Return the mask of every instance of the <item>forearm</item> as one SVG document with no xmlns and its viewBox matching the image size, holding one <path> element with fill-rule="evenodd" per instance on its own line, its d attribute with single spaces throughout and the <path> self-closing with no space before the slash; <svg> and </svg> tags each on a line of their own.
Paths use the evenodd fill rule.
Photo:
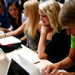
<svg viewBox="0 0 75 75">
<path fill-rule="evenodd" d="M 23 30 L 20 30 L 16 29 L 16 30 L 6 33 L 7 36 L 17 36 L 23 32 Z"/>
<path fill-rule="evenodd" d="M 11 31 L 5 28 L 3 28 L 2 31 L 3 31 L 6 33 Z"/>
<path fill-rule="evenodd" d="M 0 28 L 0 30 L 5 32 L 6 33 L 11 31 L 5 28 Z"/>
<path fill-rule="evenodd" d="M 74 62 L 73 61 L 70 57 L 66 57 L 65 59 L 57 63 L 54 64 L 59 66 L 57 67 L 60 69 L 64 69 L 68 68 L 72 66 Z"/>
<path fill-rule="evenodd" d="M 26 41 L 27 37 L 25 36 L 24 35 L 21 39 L 21 41 Z"/>
<path fill-rule="evenodd" d="M 72 72 L 68 75 L 75 75 L 75 72 Z"/>
<path fill-rule="evenodd" d="M 18 35 L 15 31 L 12 31 L 7 33 L 6 32 L 6 36 L 17 36 Z"/>
<path fill-rule="evenodd" d="M 17 36 L 23 32 L 25 25 L 23 23 L 20 27 L 13 31 L 6 33 L 7 36 Z"/>
<path fill-rule="evenodd" d="M 45 52 L 46 46 L 45 45 L 43 46 L 40 45 L 38 48 L 38 56 L 41 60 L 42 59 L 47 57 L 47 54 Z"/>
</svg>

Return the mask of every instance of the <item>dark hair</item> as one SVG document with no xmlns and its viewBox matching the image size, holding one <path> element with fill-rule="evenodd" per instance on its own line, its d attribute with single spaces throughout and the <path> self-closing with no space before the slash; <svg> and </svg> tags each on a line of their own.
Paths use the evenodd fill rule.
<svg viewBox="0 0 75 75">
<path fill-rule="evenodd" d="M 75 0 L 68 0 L 63 6 L 61 10 L 60 11 L 58 20 L 59 20 L 60 25 L 65 26 L 63 27 L 68 26 L 75 24 Z"/>
<path fill-rule="evenodd" d="M 21 9 L 23 12 L 24 7 L 23 6 L 23 4 L 27 1 L 29 0 L 21 0 Z"/>
<path fill-rule="evenodd" d="M 0 0 L 1 3 L 4 7 L 5 5 L 5 4 L 4 0 Z"/>
<path fill-rule="evenodd" d="M 8 7 L 7 5 L 9 11 L 9 7 L 14 4 L 18 9 L 19 11 L 18 17 L 19 15 L 18 20 L 18 26 L 15 22 L 15 18 L 13 18 L 10 14 L 8 10 L 8 13 L 11 25 L 13 26 L 13 30 L 17 29 L 17 25 L 18 27 L 22 24 L 21 21 L 21 8 L 18 1 L 16 0 L 12 0 L 8 3 Z"/>
</svg>

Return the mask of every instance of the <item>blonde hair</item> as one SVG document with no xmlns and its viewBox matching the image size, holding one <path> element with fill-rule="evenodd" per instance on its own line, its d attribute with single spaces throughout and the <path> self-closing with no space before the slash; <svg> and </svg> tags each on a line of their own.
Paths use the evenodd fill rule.
<svg viewBox="0 0 75 75">
<path fill-rule="evenodd" d="M 39 9 L 48 17 L 50 22 L 50 26 L 52 29 L 52 35 L 53 35 L 60 29 L 58 21 L 58 17 L 60 9 L 60 5 L 54 0 L 48 0 L 44 2 L 39 4 Z"/>
<path fill-rule="evenodd" d="M 28 24 L 30 24 L 30 29 L 28 29 L 28 33 L 33 39 L 35 36 L 37 31 L 37 27 L 40 19 L 38 11 L 38 7 L 39 3 L 37 0 L 29 0 L 25 2 L 24 5 L 24 10 L 25 8 L 28 12 L 28 17 L 29 19 Z M 24 32 L 26 32 L 26 26 L 29 26 L 27 25 L 26 24 Z"/>
</svg>

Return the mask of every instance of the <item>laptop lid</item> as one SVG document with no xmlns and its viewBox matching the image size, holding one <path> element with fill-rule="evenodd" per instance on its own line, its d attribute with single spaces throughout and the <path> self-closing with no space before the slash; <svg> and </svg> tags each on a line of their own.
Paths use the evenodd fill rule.
<svg viewBox="0 0 75 75">
<path fill-rule="evenodd" d="M 31 75 L 41 75 L 40 70 L 40 69 L 35 66 L 35 64 L 29 61 L 25 58 L 19 54 L 18 55 L 21 61 L 25 66 L 26 64 L 28 68 L 29 67 L 31 70 L 32 68 L 32 72 L 35 73 Z M 31 60 L 32 60 L 32 59 L 31 58 Z M 36 64 L 37 64 L 37 63 L 36 62 Z"/>
<path fill-rule="evenodd" d="M 30 63 L 26 60 L 24 60 L 25 62 L 25 64 L 24 64 L 16 59 L 14 58 L 16 57 L 12 57 L 10 62 L 9 63 L 6 73 L 6 75 L 40 75 L 39 71 L 34 65 Z M 22 58 L 19 54 L 20 60 Z"/>
</svg>

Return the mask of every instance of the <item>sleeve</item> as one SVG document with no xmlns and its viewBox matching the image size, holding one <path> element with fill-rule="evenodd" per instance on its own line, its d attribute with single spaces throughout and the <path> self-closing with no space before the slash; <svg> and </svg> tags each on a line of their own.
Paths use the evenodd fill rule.
<svg viewBox="0 0 75 75">
<path fill-rule="evenodd" d="M 71 35 L 71 48 L 74 48 L 75 50 L 75 36 Z"/>
<path fill-rule="evenodd" d="M 7 21 L 6 25 L 7 23 L 7 28 L 10 28 L 10 22 L 8 14 L 6 16 L 6 23 Z"/>
</svg>

